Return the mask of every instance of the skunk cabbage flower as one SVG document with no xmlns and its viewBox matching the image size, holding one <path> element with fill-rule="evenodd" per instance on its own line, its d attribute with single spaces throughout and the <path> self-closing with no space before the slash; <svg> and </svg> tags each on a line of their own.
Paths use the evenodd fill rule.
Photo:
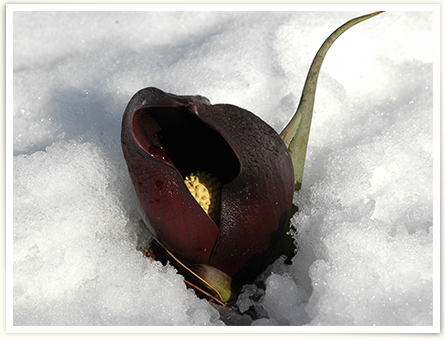
<svg viewBox="0 0 445 340">
<path fill-rule="evenodd" d="M 291 213 L 297 211 L 292 204 L 293 191 L 300 190 L 312 116 L 316 86 L 322 62 L 329 48 L 338 37 L 349 28 L 380 13 L 376 12 L 349 21 L 332 33 L 318 51 L 309 70 L 298 109 L 280 136 L 266 123 L 249 111 L 229 104 L 211 105 L 209 100 L 201 96 L 182 96 L 166 93 L 154 87 L 142 89 L 132 97 L 124 113 L 121 138 L 123 151 L 136 194 L 142 219 L 151 234 L 166 251 L 218 293 L 220 301 L 225 302 L 236 297 L 236 287 L 252 280 L 265 269 L 266 265 L 285 252 L 290 239 L 292 256 L 295 246 L 287 234 Z"/>
<path fill-rule="evenodd" d="M 156 88 L 146 88 L 136 93 L 125 110 L 122 127 L 122 147 L 140 206 L 142 218 L 154 237 L 183 262 L 189 264 L 205 264 L 216 268 L 240 283 L 244 283 L 254 278 L 263 267 L 265 262 L 283 235 L 290 216 L 294 186 L 293 165 L 285 144 L 278 134 L 266 123 L 249 111 L 228 104 L 210 105 L 208 100 L 200 96 L 178 96 L 166 93 Z"/>
</svg>

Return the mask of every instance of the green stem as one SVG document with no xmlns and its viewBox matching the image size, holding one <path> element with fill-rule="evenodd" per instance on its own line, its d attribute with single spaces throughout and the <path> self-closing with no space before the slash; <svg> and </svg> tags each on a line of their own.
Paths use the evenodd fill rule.
<svg viewBox="0 0 445 340">
<path fill-rule="evenodd" d="M 281 133 L 281 136 L 287 146 L 293 162 L 295 179 L 295 189 L 299 190 L 301 187 L 309 135 L 312 118 L 316 88 L 319 74 L 322 63 L 327 52 L 337 38 L 351 27 L 383 12 L 381 11 L 355 18 L 342 25 L 328 37 L 318 51 L 310 67 L 305 83 L 299 105 L 296 112 L 291 120 Z"/>
</svg>

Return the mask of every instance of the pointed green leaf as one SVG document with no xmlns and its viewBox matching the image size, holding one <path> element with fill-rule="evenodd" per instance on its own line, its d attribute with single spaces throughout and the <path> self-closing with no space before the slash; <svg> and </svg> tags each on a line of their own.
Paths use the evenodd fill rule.
<svg viewBox="0 0 445 340">
<path fill-rule="evenodd" d="M 315 95 L 318 78 L 321 66 L 324 58 L 327 52 L 337 38 L 351 27 L 383 12 L 381 11 L 355 18 L 342 25 L 328 37 L 318 51 L 310 67 L 303 90 L 298 108 L 292 119 L 281 133 L 281 136 L 287 146 L 293 162 L 295 179 L 295 189 L 299 190 L 301 187 L 307 148 L 314 104 Z"/>
</svg>

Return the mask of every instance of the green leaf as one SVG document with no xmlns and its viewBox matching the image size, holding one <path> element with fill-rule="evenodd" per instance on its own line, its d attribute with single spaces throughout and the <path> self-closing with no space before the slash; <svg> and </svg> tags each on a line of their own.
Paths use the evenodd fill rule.
<svg viewBox="0 0 445 340">
<path fill-rule="evenodd" d="M 281 136 L 287 146 L 293 162 L 295 179 L 295 189 L 299 190 L 301 187 L 309 135 L 312 118 L 316 88 L 319 74 L 322 63 L 327 52 L 337 38 L 347 30 L 357 24 L 383 12 L 381 11 L 355 18 L 342 25 L 328 37 L 318 51 L 310 67 L 305 83 L 299 105 L 296 112 L 291 120 L 281 133 Z"/>
</svg>

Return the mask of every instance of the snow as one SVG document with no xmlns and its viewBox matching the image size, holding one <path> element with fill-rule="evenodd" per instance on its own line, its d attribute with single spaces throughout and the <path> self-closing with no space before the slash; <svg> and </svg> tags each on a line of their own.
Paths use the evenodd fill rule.
<svg viewBox="0 0 445 340">
<path fill-rule="evenodd" d="M 232 103 L 255 113 L 280 132 L 295 111 L 308 68 L 319 46 L 332 31 L 351 18 L 386 7 L 348 11 L 300 11 L 298 5 L 278 11 L 211 11 L 106 11 L 39 11 L 13 11 L 13 145 L 13 213 L 11 230 L 13 277 L 12 326 L 221 326 L 226 325 L 283 326 L 437 326 L 437 264 L 439 228 L 436 209 L 433 214 L 434 191 L 433 176 L 437 163 L 437 146 L 433 144 L 433 131 L 438 123 L 432 112 L 437 90 L 434 27 L 438 5 L 407 11 L 394 5 L 389 11 L 350 29 L 330 48 L 320 75 L 302 190 L 293 196 L 300 212 L 292 218 L 298 252 L 289 266 L 280 257 L 255 283 L 245 286 L 237 304 L 243 317 L 197 297 L 172 266 L 148 261 L 139 249 L 150 245 L 150 238 L 140 226 L 130 181 L 120 146 L 120 123 L 127 101 L 140 89 L 151 85 L 175 94 L 202 94 L 215 103 Z"/>
</svg>

